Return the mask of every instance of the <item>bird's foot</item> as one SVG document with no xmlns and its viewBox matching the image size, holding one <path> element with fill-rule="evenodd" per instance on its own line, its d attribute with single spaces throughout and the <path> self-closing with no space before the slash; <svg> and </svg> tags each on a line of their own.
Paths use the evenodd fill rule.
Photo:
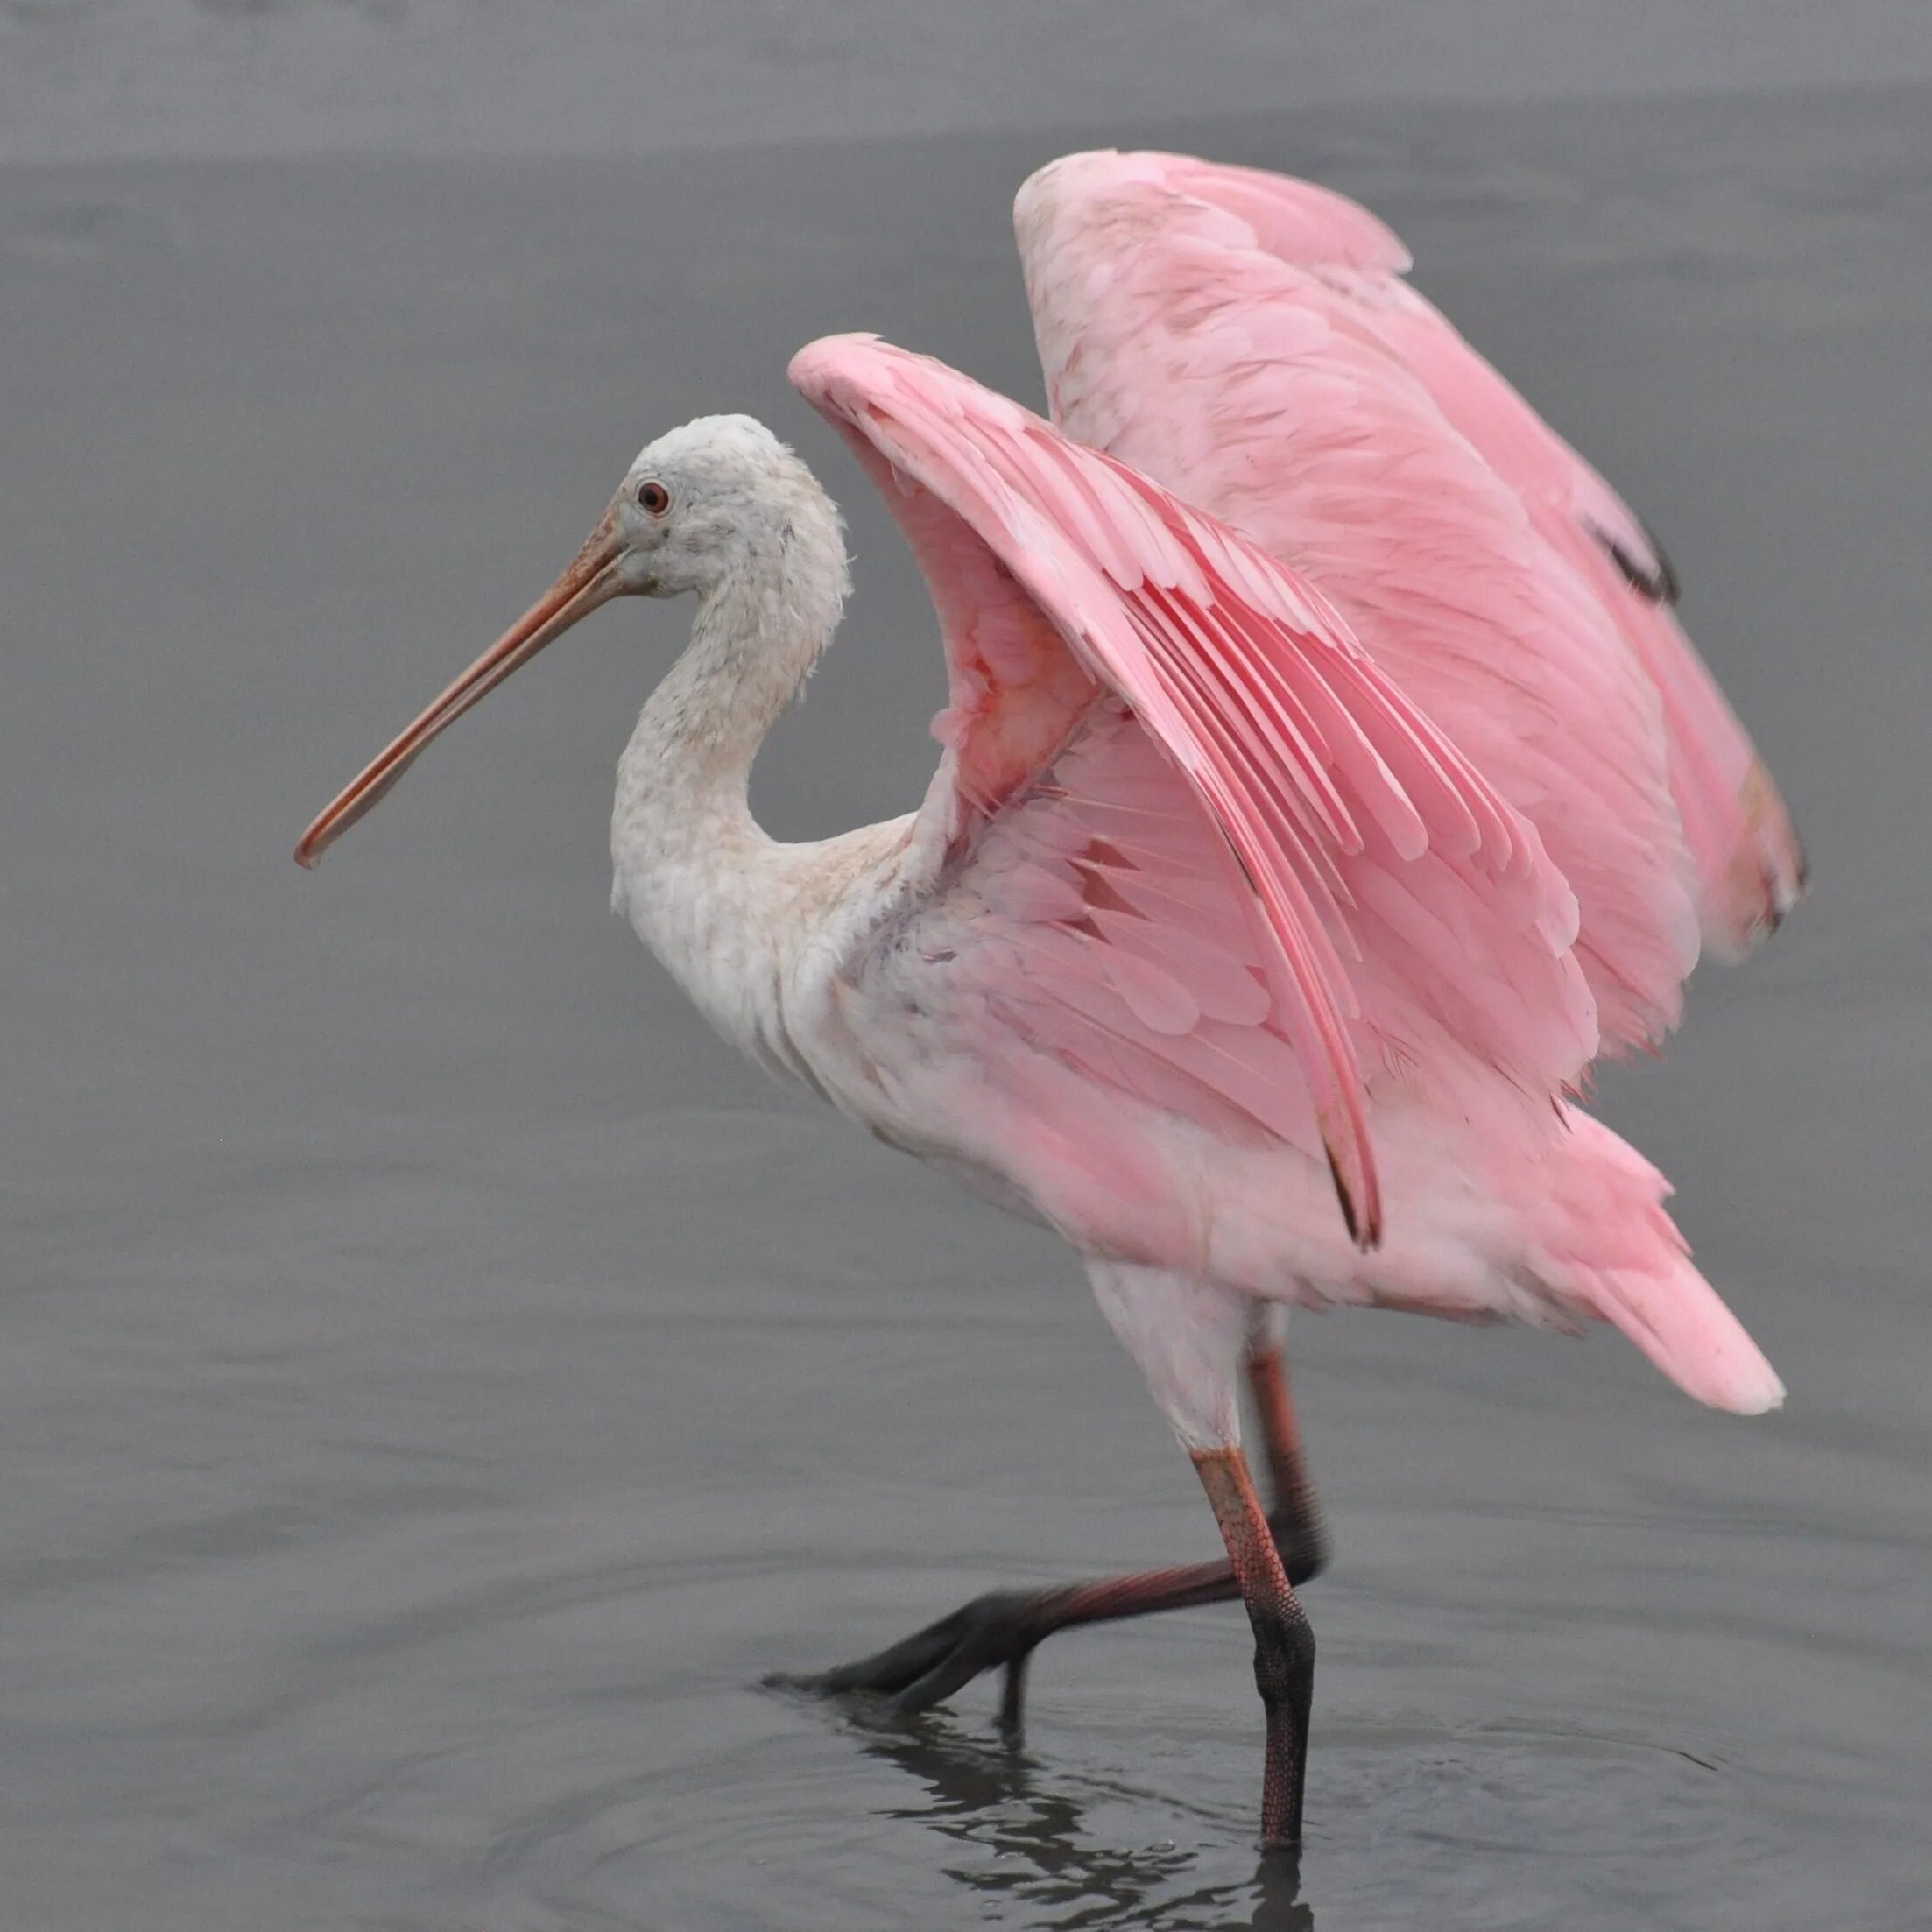
<svg viewBox="0 0 1932 1932">
<path fill-rule="evenodd" d="M 1221 1562 L 1028 1590 L 987 1592 L 880 1653 L 819 1674 L 774 1674 L 765 1681 L 772 1687 L 826 1696 L 871 1699 L 892 1716 L 908 1716 L 941 1704 L 977 1677 L 997 1668 L 1005 1670 L 999 1720 L 1004 1734 L 1016 1741 L 1023 1726 L 1026 1668 L 1032 1653 L 1047 1637 L 1069 1627 L 1234 1600 L 1239 1594 L 1230 1566 Z M 1268 1525 L 1291 1583 L 1299 1584 L 1317 1574 L 1328 1562 L 1327 1541 L 1320 1516 L 1307 1505 L 1271 1516 Z"/>
<path fill-rule="evenodd" d="M 1004 1667 L 1007 1673 L 1000 1717 L 1002 1731 L 1016 1738 L 1022 1722 L 1026 1663 L 1034 1647 L 1063 1622 L 1064 1590 L 1008 1590 L 986 1593 L 900 1641 L 869 1657 L 817 1674 L 775 1674 L 765 1680 L 769 1686 L 821 1696 L 877 1700 L 891 1716 L 907 1716 L 930 1710 L 989 1670 Z"/>
</svg>

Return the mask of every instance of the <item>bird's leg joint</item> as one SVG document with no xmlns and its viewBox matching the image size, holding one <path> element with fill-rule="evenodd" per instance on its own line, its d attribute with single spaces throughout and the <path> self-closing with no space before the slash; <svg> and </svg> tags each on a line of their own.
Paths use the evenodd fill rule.
<svg viewBox="0 0 1932 1932">
<path fill-rule="evenodd" d="M 1298 1604 L 1284 1614 L 1257 1614 L 1253 1618 L 1256 1644 L 1254 1668 L 1257 1688 L 1265 1704 L 1272 1710 L 1285 1706 L 1294 1712 L 1305 1713 L 1309 1705 L 1315 1653 L 1315 1638 L 1311 1625 Z"/>
<path fill-rule="evenodd" d="M 1282 1565 L 1291 1584 L 1299 1586 L 1317 1577 L 1327 1569 L 1332 1554 L 1324 1520 L 1306 1497 L 1299 1497 L 1289 1502 L 1280 1502 L 1268 1512 L 1266 1520 Z"/>
</svg>

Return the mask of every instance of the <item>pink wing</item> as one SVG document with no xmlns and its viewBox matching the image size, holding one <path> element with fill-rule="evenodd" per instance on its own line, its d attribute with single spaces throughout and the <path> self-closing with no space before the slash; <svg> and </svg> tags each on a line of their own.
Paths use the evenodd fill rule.
<svg viewBox="0 0 1932 1932">
<path fill-rule="evenodd" d="M 1669 574 L 1633 517 L 1400 277 L 1407 253 L 1379 221 L 1338 196 L 1275 176 L 1161 155 L 1092 154 L 1054 163 L 1022 189 L 1015 216 L 1055 419 L 1079 438 L 1139 465 L 1308 573 L 1343 610 L 1364 644 L 1538 829 L 1582 904 L 1581 957 L 1598 999 L 1606 1045 L 1651 1042 L 1675 1021 L 1697 934 L 1683 843 L 1689 843 L 1707 928 L 1727 946 L 1770 924 L 1795 895 L 1800 874 L 1784 812 L 1729 709 L 1657 597 Z"/>
<path fill-rule="evenodd" d="M 1590 584 L 1661 699 L 1672 791 L 1696 869 L 1703 937 L 1723 957 L 1739 958 L 1779 925 L 1806 890 L 1805 859 L 1786 807 L 1746 732 L 1673 612 L 1679 589 L 1673 566 L 1647 529 L 1595 470 L 1550 428 L 1426 299 L 1398 284 L 1401 296 L 1383 317 L 1383 336 L 1425 382 L 1449 420 L 1521 496 L 1536 528 Z"/>
<path fill-rule="evenodd" d="M 936 728 L 948 752 L 913 836 L 913 901 L 947 897 L 971 944 L 976 989 L 1033 1040 L 1104 1082 L 1222 1127 L 1325 1147 L 1350 1229 L 1364 1246 L 1378 1239 L 1382 1215 L 1366 1116 L 1370 1082 L 1464 1058 L 1520 1089 L 1547 1096 L 1576 1077 L 1596 1044 L 1592 1004 L 1569 952 L 1576 904 L 1530 829 L 1356 644 L 1333 610 L 1281 565 L 1118 462 L 1072 444 L 1036 417 L 938 363 L 861 336 L 811 344 L 792 363 L 793 384 L 845 434 L 912 541 L 938 609 L 948 655 L 950 701 Z"/>
</svg>

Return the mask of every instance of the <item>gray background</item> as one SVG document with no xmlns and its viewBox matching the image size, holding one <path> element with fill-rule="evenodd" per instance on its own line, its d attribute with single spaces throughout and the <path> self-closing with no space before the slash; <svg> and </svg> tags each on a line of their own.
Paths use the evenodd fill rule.
<svg viewBox="0 0 1932 1932">
<path fill-rule="evenodd" d="M 1932 23 L 1921 4 L 1349 6 L 952 6 L 16 0 L 0 14 L 0 566 L 8 683 L 0 718 L 0 942 L 10 1024 L 0 1324 L 0 1924 L 11 1928 L 1174 1927 L 1886 1928 L 1928 1924 L 1928 1312 L 1922 1275 L 1928 578 L 1924 462 L 1932 438 Z M 1322 1642 L 1303 1902 L 1252 1852 L 1259 1731 L 1238 1612 L 1056 1641 L 1039 1659 L 1029 1752 L 996 1751 L 984 1690 L 929 1725 L 871 1730 L 755 1689 L 759 1672 L 866 1649 L 987 1585 L 1212 1551 L 1195 1484 L 1061 1251 L 764 1086 L 706 1037 L 604 905 L 610 769 L 684 612 L 613 610 L 469 720 L 314 878 L 286 858 L 310 812 L 551 578 L 646 437 L 702 410 L 749 407 L 799 443 L 851 511 L 859 588 L 842 643 L 757 774 L 773 829 L 807 836 L 906 807 L 929 772 L 939 654 L 915 573 L 843 452 L 782 381 L 791 349 L 828 328 L 872 327 L 1031 400 L 1039 391 L 1005 211 L 1025 170 L 1068 145 L 1149 140 L 1314 173 L 1370 201 L 1406 234 L 1430 291 L 1663 531 L 1689 582 L 1687 614 L 1784 782 L 1816 860 L 1816 900 L 1746 969 L 1704 976 L 1669 1058 L 1609 1080 L 1605 1111 L 1676 1177 L 1683 1223 L 1793 1389 L 1782 1415 L 1747 1425 L 1696 1410 L 1625 1348 L 1351 1315 L 1297 1323 L 1298 1380 L 1340 1555 L 1308 1599 Z"/>
</svg>

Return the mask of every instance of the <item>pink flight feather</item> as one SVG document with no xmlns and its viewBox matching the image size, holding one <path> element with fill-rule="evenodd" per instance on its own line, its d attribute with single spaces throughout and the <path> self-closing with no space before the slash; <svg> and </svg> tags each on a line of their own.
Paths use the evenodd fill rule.
<svg viewBox="0 0 1932 1932">
<path fill-rule="evenodd" d="M 1803 861 L 1782 803 L 1747 737 L 1668 606 L 1675 581 L 1646 529 L 1599 477 L 1402 278 L 1410 260 L 1400 240 L 1368 211 L 1313 183 L 1171 155 L 1096 153 L 1053 163 L 1022 189 L 1015 217 L 1056 419 L 1075 436 L 1123 456 L 1309 571 L 1382 660 L 1539 828 L 1583 903 L 1583 955 L 1611 1046 L 1651 1042 L 1677 1018 L 1690 940 L 1660 810 L 1667 789 L 1691 863 L 1703 937 L 1733 956 L 1775 925 L 1803 892 Z"/>
</svg>

